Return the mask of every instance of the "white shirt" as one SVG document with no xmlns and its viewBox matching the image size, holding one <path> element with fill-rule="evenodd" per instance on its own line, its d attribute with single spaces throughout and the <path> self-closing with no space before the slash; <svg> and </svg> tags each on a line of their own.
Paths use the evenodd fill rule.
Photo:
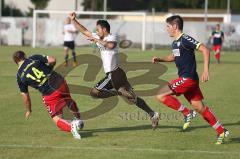
<svg viewBox="0 0 240 159">
<path fill-rule="evenodd" d="M 74 25 L 72 24 L 68 24 L 64 25 L 64 41 L 74 41 L 75 37 L 75 34 L 73 33 L 68 32 L 68 30 L 72 31 L 76 31 L 76 29 Z"/>
<path fill-rule="evenodd" d="M 96 43 L 97 47 L 99 48 L 103 65 L 104 71 L 106 73 L 113 71 L 118 68 L 119 64 L 118 50 L 118 46 L 112 49 L 109 49 L 98 43 Z M 103 41 L 112 42 L 117 42 L 117 36 L 112 34 L 107 35 L 109 36 L 104 37 Z M 98 35 L 96 33 L 92 33 L 92 36 L 95 38 L 100 39 Z"/>
</svg>

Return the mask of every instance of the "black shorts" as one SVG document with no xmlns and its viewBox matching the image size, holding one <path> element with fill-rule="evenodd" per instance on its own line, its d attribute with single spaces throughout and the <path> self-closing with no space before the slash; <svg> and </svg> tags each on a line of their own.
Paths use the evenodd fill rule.
<svg viewBox="0 0 240 159">
<path fill-rule="evenodd" d="M 107 73 L 105 77 L 96 84 L 95 88 L 99 90 L 109 90 L 113 89 L 117 90 L 121 87 L 130 87 L 130 85 L 127 79 L 126 73 L 120 68 L 118 67 L 117 69 L 111 72 Z"/>
<path fill-rule="evenodd" d="M 64 46 L 69 48 L 73 50 L 75 49 L 75 42 L 73 41 L 64 41 Z"/>
</svg>

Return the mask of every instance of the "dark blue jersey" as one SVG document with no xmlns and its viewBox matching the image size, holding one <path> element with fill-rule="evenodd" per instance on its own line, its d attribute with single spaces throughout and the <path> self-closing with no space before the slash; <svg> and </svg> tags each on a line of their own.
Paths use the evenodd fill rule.
<svg viewBox="0 0 240 159">
<path fill-rule="evenodd" d="M 195 57 L 195 49 L 198 49 L 201 43 L 197 41 L 193 38 L 185 34 L 181 34 L 181 35 L 178 39 L 173 41 L 172 46 L 172 51 L 173 55 L 175 58 L 175 62 L 176 66 L 178 69 L 178 73 L 179 77 L 181 77 L 190 78 L 194 80 L 198 80 L 199 79 L 196 70 L 197 69 Z"/>
<path fill-rule="evenodd" d="M 224 38 L 224 33 L 221 31 L 213 31 L 212 33 L 213 41 L 213 45 L 222 45 L 222 41 L 223 43 L 222 38 Z"/>
<path fill-rule="evenodd" d="M 63 80 L 62 76 L 53 71 L 53 66 L 49 66 L 47 56 L 41 55 L 34 55 L 24 60 L 24 61 L 19 67 L 17 74 L 17 80 L 19 87 L 20 91 L 24 93 L 28 93 L 28 86 L 30 86 L 38 90 L 44 95 L 48 95 L 55 91 Z"/>
</svg>

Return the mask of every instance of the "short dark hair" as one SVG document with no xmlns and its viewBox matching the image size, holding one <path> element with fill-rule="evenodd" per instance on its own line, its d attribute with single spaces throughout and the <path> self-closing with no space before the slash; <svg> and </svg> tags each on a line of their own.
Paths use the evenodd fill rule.
<svg viewBox="0 0 240 159">
<path fill-rule="evenodd" d="M 174 15 L 172 16 L 167 18 L 166 21 L 168 23 L 172 25 L 175 24 L 178 26 L 179 30 L 181 30 L 182 32 L 183 28 L 183 22 L 184 24 L 182 17 L 178 15 Z"/>
<path fill-rule="evenodd" d="M 14 53 L 12 57 L 15 63 L 17 63 L 21 61 L 26 59 L 26 54 L 22 51 L 21 50 L 14 52 Z"/>
<path fill-rule="evenodd" d="M 101 26 L 102 28 L 106 28 L 107 32 L 110 33 L 110 24 L 105 20 L 98 20 L 96 24 Z"/>
</svg>

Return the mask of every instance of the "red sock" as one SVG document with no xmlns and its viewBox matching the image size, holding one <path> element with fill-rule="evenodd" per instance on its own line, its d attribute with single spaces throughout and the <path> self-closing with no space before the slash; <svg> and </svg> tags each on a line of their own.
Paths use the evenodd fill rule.
<svg viewBox="0 0 240 159">
<path fill-rule="evenodd" d="M 59 119 L 57 122 L 57 127 L 63 131 L 71 132 L 71 124 L 67 122 L 67 121 L 63 119 Z"/>
<path fill-rule="evenodd" d="M 181 104 L 176 98 L 170 95 L 166 96 L 165 95 L 163 102 L 164 104 L 173 109 L 183 113 L 184 116 L 188 115 L 190 112 L 190 110 L 186 107 Z"/>
<path fill-rule="evenodd" d="M 206 107 L 203 113 L 202 114 L 203 118 L 215 129 L 218 134 L 220 134 L 224 132 L 224 128 L 219 121 L 218 122 L 215 116 L 211 111 L 209 108 L 209 107 L 206 106 Z"/>
<path fill-rule="evenodd" d="M 216 60 L 219 61 L 220 61 L 220 52 L 217 52 L 215 55 Z"/>
</svg>

